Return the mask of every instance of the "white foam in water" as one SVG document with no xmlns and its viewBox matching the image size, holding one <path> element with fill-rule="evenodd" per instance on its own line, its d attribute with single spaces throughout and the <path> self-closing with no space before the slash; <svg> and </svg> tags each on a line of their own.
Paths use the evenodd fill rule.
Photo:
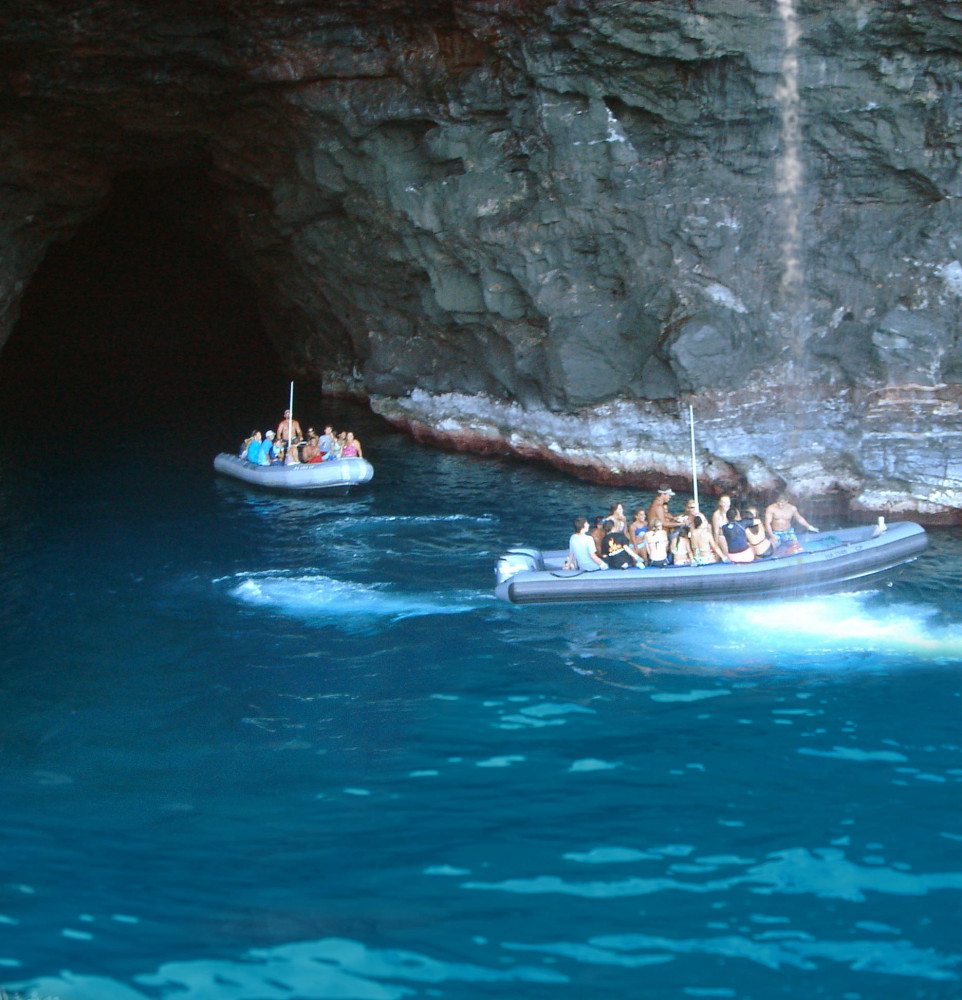
<svg viewBox="0 0 962 1000">
<path fill-rule="evenodd" d="M 716 607 L 711 620 L 713 655 L 731 654 L 740 658 L 749 650 L 754 657 L 786 651 L 794 654 L 807 651 L 867 652 L 884 655 L 908 654 L 918 660 L 962 660 L 962 626 L 933 624 L 937 609 L 915 605 L 900 604 L 896 607 L 872 607 L 873 593 L 849 593 L 788 602 L 740 603 Z M 672 643 L 704 645 L 703 630 L 683 629 L 671 635 Z"/>
<path fill-rule="evenodd" d="M 327 625 L 333 617 L 334 623 L 349 628 L 352 620 L 378 618 L 402 619 L 415 616 L 462 613 L 478 607 L 477 595 L 454 592 L 443 595 L 412 595 L 378 586 L 337 580 L 320 574 L 300 574 L 265 573 L 240 575 L 229 579 L 238 583 L 228 591 L 232 597 L 246 604 L 271 608 L 298 617 L 323 618 Z"/>
</svg>

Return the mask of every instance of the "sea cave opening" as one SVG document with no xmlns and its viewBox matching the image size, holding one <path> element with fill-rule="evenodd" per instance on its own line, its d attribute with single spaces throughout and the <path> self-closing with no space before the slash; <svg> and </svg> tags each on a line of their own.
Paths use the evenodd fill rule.
<svg viewBox="0 0 962 1000">
<path fill-rule="evenodd" d="M 208 437 L 211 447 L 224 447 L 249 423 L 277 417 L 290 378 L 260 320 L 256 290 L 209 233 L 210 207 L 220 202 L 206 164 L 192 163 L 166 169 L 118 174 L 106 206 L 68 240 L 51 246 L 23 295 L 20 317 L 0 355 L 0 411 L 18 423 L 102 435 L 107 441 L 147 425 L 166 426 L 171 434 L 188 435 L 197 443 Z M 227 429 L 229 440 L 213 440 Z"/>
</svg>

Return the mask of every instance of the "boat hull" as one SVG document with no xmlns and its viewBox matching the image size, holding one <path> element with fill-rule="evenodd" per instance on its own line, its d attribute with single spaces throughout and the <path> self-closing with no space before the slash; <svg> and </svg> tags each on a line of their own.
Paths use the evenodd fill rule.
<svg viewBox="0 0 962 1000">
<path fill-rule="evenodd" d="M 214 467 L 217 472 L 248 484 L 270 489 L 293 492 L 319 492 L 344 493 L 352 488 L 370 481 L 373 476 L 373 466 L 363 458 L 346 458 L 318 463 L 260 466 L 249 462 L 239 456 L 222 453 L 214 458 Z"/>
<path fill-rule="evenodd" d="M 496 596 L 514 604 L 542 604 L 571 602 L 749 598 L 782 597 L 842 589 L 891 570 L 918 557 L 929 542 L 923 527 L 911 522 L 899 522 L 876 536 L 874 526 L 848 529 L 805 537 L 805 544 L 813 546 L 810 550 L 746 564 L 717 563 L 709 566 L 656 569 L 601 570 L 592 572 L 562 570 L 566 552 L 543 552 L 521 549 L 506 553 L 499 561 L 499 567 L 512 558 L 536 567 L 519 571 L 497 584 Z"/>
</svg>

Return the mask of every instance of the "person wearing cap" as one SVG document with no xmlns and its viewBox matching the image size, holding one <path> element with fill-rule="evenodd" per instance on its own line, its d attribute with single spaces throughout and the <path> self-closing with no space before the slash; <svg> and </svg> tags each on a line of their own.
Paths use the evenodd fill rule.
<svg viewBox="0 0 962 1000">
<path fill-rule="evenodd" d="M 675 494 L 668 485 L 663 485 L 658 488 L 658 491 L 647 512 L 647 519 L 650 526 L 656 520 L 660 521 L 662 527 L 667 531 L 681 526 L 684 522 L 671 514 L 668 509 L 668 501 Z"/>
<path fill-rule="evenodd" d="M 269 465 L 273 462 L 275 455 L 274 441 L 275 433 L 273 430 L 267 430 L 264 434 L 258 459 L 258 465 Z"/>
</svg>

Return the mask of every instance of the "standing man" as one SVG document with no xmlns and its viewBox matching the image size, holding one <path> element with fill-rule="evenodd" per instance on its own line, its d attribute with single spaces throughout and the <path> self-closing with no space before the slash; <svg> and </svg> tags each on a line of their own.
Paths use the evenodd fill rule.
<svg viewBox="0 0 962 1000">
<path fill-rule="evenodd" d="M 660 521 L 663 529 L 668 530 L 680 527 L 685 523 L 671 514 L 668 509 L 668 501 L 675 494 L 668 485 L 661 485 L 647 512 L 647 519 L 650 526 L 656 520 Z"/>
<path fill-rule="evenodd" d="M 291 421 L 291 409 L 285 409 L 282 419 L 278 425 L 276 435 L 278 440 L 286 442 L 290 439 L 293 442 L 299 442 L 302 437 L 302 432 L 298 420 Z"/>
<path fill-rule="evenodd" d="M 775 502 L 766 508 L 765 517 L 765 531 L 779 555 L 803 551 L 793 528 L 793 521 L 798 521 L 805 529 L 818 534 L 818 529 L 805 520 L 794 505 L 789 502 L 785 494 L 779 494 Z"/>
</svg>

